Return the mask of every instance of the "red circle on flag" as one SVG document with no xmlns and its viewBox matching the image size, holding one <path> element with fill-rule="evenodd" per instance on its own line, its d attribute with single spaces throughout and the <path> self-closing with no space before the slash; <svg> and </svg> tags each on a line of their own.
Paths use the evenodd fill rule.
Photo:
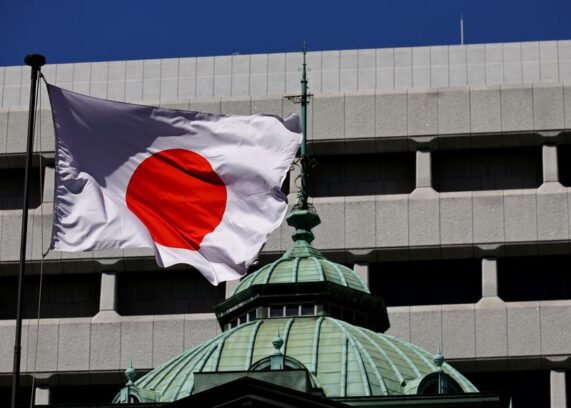
<svg viewBox="0 0 571 408">
<path fill-rule="evenodd" d="M 156 243 L 168 247 L 197 250 L 206 234 L 212 232 L 220 223 L 226 207 L 227 193 L 225 185 L 205 158 L 194 152 L 182 149 L 169 149 L 152 155 L 143 161 L 135 170 L 130 179 L 126 193 L 126 202 L 128 207 L 145 225 Z"/>
</svg>

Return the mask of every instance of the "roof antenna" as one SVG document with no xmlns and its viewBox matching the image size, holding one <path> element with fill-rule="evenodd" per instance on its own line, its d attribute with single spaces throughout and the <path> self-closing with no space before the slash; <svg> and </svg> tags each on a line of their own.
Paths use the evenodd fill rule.
<svg viewBox="0 0 571 408">
<path fill-rule="evenodd" d="M 460 21 L 460 31 L 461 45 L 464 45 L 464 24 L 463 15 L 461 12 Z"/>
</svg>

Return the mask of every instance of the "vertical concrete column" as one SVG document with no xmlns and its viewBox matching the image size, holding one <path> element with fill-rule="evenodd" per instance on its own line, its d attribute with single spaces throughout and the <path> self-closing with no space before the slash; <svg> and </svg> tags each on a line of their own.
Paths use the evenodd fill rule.
<svg viewBox="0 0 571 408">
<path fill-rule="evenodd" d="M 297 180 L 297 179 L 300 174 L 300 167 L 296 165 L 297 166 L 292 166 L 289 173 L 289 192 L 288 196 L 292 197 L 292 194 L 295 198 L 299 192 L 301 180 Z M 291 198 L 290 201 L 292 201 Z"/>
<path fill-rule="evenodd" d="M 551 408 L 567 408 L 567 399 L 568 397 L 566 391 L 566 374 L 564 370 L 555 369 L 550 371 L 550 394 Z"/>
<path fill-rule="evenodd" d="M 542 150 L 543 177 L 543 182 L 559 182 L 558 164 L 557 147 L 556 145 L 543 145 Z"/>
<path fill-rule="evenodd" d="M 416 151 L 416 188 L 432 187 L 432 175 L 431 158 L 431 154 L 430 150 L 423 148 Z"/>
<path fill-rule="evenodd" d="M 369 264 L 366 262 L 358 262 L 354 264 L 353 269 L 356 274 L 360 277 L 367 286 L 369 286 Z"/>
<path fill-rule="evenodd" d="M 103 272 L 101 275 L 101 281 L 100 304 L 100 311 L 116 311 L 117 288 L 116 287 L 116 274 L 113 272 Z"/>
<path fill-rule="evenodd" d="M 498 297 L 497 262 L 496 258 L 492 257 L 487 257 L 482 259 L 482 297 Z"/>
<path fill-rule="evenodd" d="M 35 389 L 35 396 L 34 401 L 35 405 L 49 405 L 50 403 L 50 391 L 49 387 L 41 386 L 37 386 Z"/>
</svg>

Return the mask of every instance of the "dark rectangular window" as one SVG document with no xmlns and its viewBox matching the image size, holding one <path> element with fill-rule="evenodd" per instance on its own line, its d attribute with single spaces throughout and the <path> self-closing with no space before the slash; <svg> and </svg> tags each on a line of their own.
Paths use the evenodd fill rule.
<svg viewBox="0 0 571 408">
<path fill-rule="evenodd" d="M 561 145 L 557 147 L 558 151 L 558 159 L 559 175 L 560 183 L 567 187 L 571 187 L 571 145 Z"/>
<path fill-rule="evenodd" d="M 56 386 L 50 387 L 50 396 L 51 404 L 75 404 L 86 404 L 85 407 L 94 407 L 94 404 L 110 404 L 110 403 L 124 385 L 119 383 L 115 384 L 100 384 Z"/>
<path fill-rule="evenodd" d="M 24 184 L 25 168 L 4 168 L 0 170 L 0 210 L 10 210 L 23 208 Z M 40 171 L 39 167 L 32 167 L 30 175 L 30 208 L 35 208 L 40 205 L 42 196 L 41 187 L 44 174 L 44 168 Z"/>
<path fill-rule="evenodd" d="M 225 285 L 212 286 L 199 272 L 193 270 L 185 270 L 181 271 L 168 271 L 137 273 L 123 273 L 117 275 L 118 295 L 118 313 L 122 315 L 156 315 L 194 313 L 211 313 L 214 306 L 224 300 L 225 290 Z"/>
<path fill-rule="evenodd" d="M 294 316 L 299 315 L 299 305 L 286 305 L 286 316 Z"/>
<path fill-rule="evenodd" d="M 457 260 L 431 260 L 419 261 L 385 262 L 371 264 L 369 276 L 371 293 L 382 296 L 387 306 L 404 306 L 475 303 L 481 299 L 481 259 L 459 259 Z"/>
<path fill-rule="evenodd" d="M 487 392 L 499 394 L 502 400 L 502 407 L 507 407 L 511 397 L 513 407 L 523 407 L 546 408 L 550 408 L 550 378 L 548 370 L 539 370 L 535 371 L 515 371 L 481 372 L 474 373 L 462 372 L 478 389 L 481 392 Z"/>
<path fill-rule="evenodd" d="M 385 153 L 373 154 L 320 156 L 316 157 L 317 165 L 310 175 L 310 194 L 314 197 L 349 196 L 364 195 L 399 194 L 406 194 L 411 192 L 415 185 L 415 156 L 413 152 L 401 152 L 399 153 Z"/>
<path fill-rule="evenodd" d="M 539 256 L 504 258 L 498 259 L 498 288 L 499 296 L 505 301 L 529 301 L 550 300 L 571 299 L 571 255 L 559 255 L 557 256 Z"/>
<path fill-rule="evenodd" d="M 433 185 L 435 190 L 443 192 L 515 189 L 538 188 L 542 183 L 542 155 L 540 146 L 520 147 L 493 149 L 453 150 L 436 151 L 432 152 Z"/>
<path fill-rule="evenodd" d="M 44 275 L 42 279 L 41 290 L 41 299 L 40 318 L 90 317 L 96 315 L 99 309 L 100 286 L 101 278 L 99 274 L 92 273 L 88 274 Z M 0 277 L 0 319 L 15 319 L 16 313 L 17 277 Z M 23 294 L 23 318 L 36 318 L 38 310 L 38 300 L 40 285 L 40 275 L 30 275 L 25 277 L 24 284 L 25 290 Z"/>
<path fill-rule="evenodd" d="M 283 306 L 281 305 L 274 305 L 270 306 L 270 317 L 282 317 L 284 312 L 283 310 Z"/>
</svg>

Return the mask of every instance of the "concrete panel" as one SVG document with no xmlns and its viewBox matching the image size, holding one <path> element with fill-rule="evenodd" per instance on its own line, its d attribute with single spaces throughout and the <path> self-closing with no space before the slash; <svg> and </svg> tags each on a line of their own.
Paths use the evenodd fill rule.
<svg viewBox="0 0 571 408">
<path fill-rule="evenodd" d="M 18 86 L 3 86 L 3 95 L 2 99 L 4 107 L 20 106 L 21 88 L 18 84 Z"/>
<path fill-rule="evenodd" d="M 218 322 L 213 314 L 194 314 L 192 315 L 185 315 L 184 322 L 184 349 L 187 350 L 196 346 L 207 340 L 211 339 L 221 332 Z"/>
<path fill-rule="evenodd" d="M 143 80 L 127 80 L 125 84 L 125 101 L 130 102 L 141 102 L 143 95 Z"/>
<path fill-rule="evenodd" d="M 476 340 L 476 357 L 479 358 L 501 357 L 507 355 L 507 315 L 505 303 L 497 298 L 483 298 L 476 306 L 475 310 L 476 322 L 475 326 Z"/>
<path fill-rule="evenodd" d="M 250 80 L 249 87 L 251 95 L 266 95 L 268 88 L 268 54 L 262 54 L 258 55 L 250 55 Z"/>
<path fill-rule="evenodd" d="M 268 66 L 267 87 L 267 91 L 268 95 L 280 95 L 284 94 L 285 90 L 285 64 L 286 54 L 281 53 L 279 54 L 268 54 Z"/>
<path fill-rule="evenodd" d="M 413 246 L 440 245 L 439 214 L 439 198 L 437 193 L 431 188 L 421 188 L 413 191 L 409 197 L 409 245 Z"/>
<path fill-rule="evenodd" d="M 559 81 L 567 81 L 571 80 L 571 41 L 558 41 L 558 61 Z"/>
<path fill-rule="evenodd" d="M 0 323 L 0 344 L 3 344 L 4 346 L 0 348 L 0 372 L 12 372 L 13 366 L 13 347 L 15 336 L 15 325 L 14 320 L 2 320 Z"/>
<path fill-rule="evenodd" d="M 177 95 L 178 99 L 187 99 L 195 97 L 196 93 L 196 72 L 197 58 L 181 58 L 179 61 L 178 88 Z"/>
<path fill-rule="evenodd" d="M 476 349 L 475 341 L 476 337 L 475 328 L 475 313 L 473 305 L 446 305 L 442 307 L 442 351 L 444 356 L 448 359 L 474 358 Z"/>
<path fill-rule="evenodd" d="M 73 82 L 74 72 L 73 74 L 74 68 L 74 64 L 58 64 L 56 67 L 56 79 L 55 84 L 58 86 L 68 88 Z M 28 73 L 26 73 L 26 76 L 29 77 Z"/>
<path fill-rule="evenodd" d="M 322 88 L 322 59 L 321 52 L 309 52 L 306 56 L 307 67 L 309 71 L 307 74 L 309 83 L 308 86 L 309 92 L 315 94 L 321 92 Z M 298 75 L 298 81 L 299 79 L 299 73 Z"/>
<path fill-rule="evenodd" d="M 323 51 L 321 63 L 322 63 L 322 92 L 324 93 L 339 92 L 340 88 L 340 51 Z"/>
<path fill-rule="evenodd" d="M 160 81 L 160 93 L 159 98 L 162 106 L 166 102 L 170 102 L 178 100 L 178 79 L 174 78 L 162 78 Z"/>
<path fill-rule="evenodd" d="M 440 195 L 440 224 L 441 244 L 445 245 L 456 244 L 468 244 L 473 242 L 473 236 L 472 199 L 471 192 L 462 192 L 458 193 L 446 193 Z"/>
<path fill-rule="evenodd" d="M 52 372 L 57 370 L 58 354 L 58 340 L 59 319 L 41 319 L 38 324 L 38 320 L 30 320 L 26 322 L 27 336 L 27 341 L 22 343 L 22 347 L 27 347 L 26 360 L 26 364 L 22 363 L 23 367 L 28 371 L 43 371 Z"/>
<path fill-rule="evenodd" d="M 345 138 L 372 138 L 375 134 L 375 96 L 372 94 L 346 94 L 345 99 Z"/>
<path fill-rule="evenodd" d="M 543 41 L 539 43 L 540 63 L 540 77 L 542 82 L 547 82 L 558 81 L 558 68 L 557 41 Z"/>
<path fill-rule="evenodd" d="M 7 143 L 8 121 L 8 116 L 9 114 L 8 109 L 1 109 L 0 112 L 0 154 L 6 153 Z M 6 158 L 1 158 L 0 163 L 5 159 Z"/>
<path fill-rule="evenodd" d="M 430 81 L 431 87 L 449 87 L 449 66 L 432 66 L 430 72 Z"/>
<path fill-rule="evenodd" d="M 413 86 L 412 77 L 412 48 L 394 48 L 394 64 L 395 86 L 396 89 L 401 89 L 410 88 Z"/>
<path fill-rule="evenodd" d="M 245 98 L 241 98 L 225 99 L 221 99 L 221 114 L 244 115 L 251 115 L 251 102 L 249 97 Z"/>
<path fill-rule="evenodd" d="M 393 93 L 380 93 L 376 95 L 375 106 L 375 114 L 376 136 L 403 136 L 407 134 L 407 98 L 405 93 L 395 92 Z M 571 109 L 570 111 L 570 124 L 571 122 Z M 571 90 L 568 92 L 571 94 Z"/>
<path fill-rule="evenodd" d="M 377 49 L 376 52 L 376 65 L 377 69 L 376 74 L 376 89 L 393 89 L 395 85 L 394 82 L 394 49 Z"/>
<path fill-rule="evenodd" d="M 20 211 L 9 211 L 11 212 L 6 212 L 2 218 L 2 231 L 1 236 L 0 259 L 5 262 L 8 261 L 19 261 L 20 239 L 14 239 L 14 237 L 19 237 L 21 232 L 21 225 L 22 219 Z"/>
<path fill-rule="evenodd" d="M 199 100 L 191 100 L 189 106 L 189 110 L 192 111 L 202 112 L 217 113 L 217 114 L 221 113 L 221 101 L 218 99 L 208 99 L 204 98 Z"/>
<path fill-rule="evenodd" d="M 506 190 L 504 194 L 505 238 L 506 242 L 512 242 L 533 241 L 537 240 L 537 204 L 535 191 L 523 190 Z"/>
<path fill-rule="evenodd" d="M 121 327 L 121 343 L 120 368 L 123 369 L 129 366 L 129 363 L 132 361 L 134 368 L 153 368 L 157 366 L 153 364 L 152 358 L 153 356 L 153 316 L 129 316 L 122 318 Z"/>
<path fill-rule="evenodd" d="M 91 75 L 91 63 L 75 63 L 73 70 L 73 85 L 75 90 L 76 84 L 83 83 L 89 83 Z M 108 78 L 109 81 L 125 80 L 125 61 L 115 61 L 109 63 L 109 67 Z"/>
<path fill-rule="evenodd" d="M 427 91 L 409 91 L 407 95 L 407 110 L 408 132 L 409 135 L 419 135 L 434 134 L 438 133 L 438 96 L 437 92 Z"/>
<path fill-rule="evenodd" d="M 541 332 L 540 327 L 539 302 L 518 302 L 508 304 L 507 313 L 508 347 L 508 354 L 510 357 L 533 356 L 541 355 Z"/>
<path fill-rule="evenodd" d="M 184 317 L 179 315 L 180 316 L 155 316 L 153 327 L 153 367 L 155 367 L 183 352 L 184 338 Z"/>
<path fill-rule="evenodd" d="M 250 74 L 249 76 L 250 68 L 250 55 L 236 55 L 232 57 L 232 84 L 231 95 L 236 96 L 243 96 L 250 95 Z"/>
<path fill-rule="evenodd" d="M 26 151 L 27 130 L 28 118 L 28 112 L 17 108 L 12 108 L 8 113 L 7 143 L 6 150 L 7 153 L 22 153 Z"/>
<path fill-rule="evenodd" d="M 313 127 L 314 131 L 313 136 L 314 139 L 340 139 L 344 138 L 344 118 L 345 110 L 344 95 L 336 95 L 334 96 L 325 96 L 315 97 L 312 102 L 313 108 Z"/>
<path fill-rule="evenodd" d="M 410 329 L 410 307 L 388 307 L 388 312 L 390 324 L 390 328 L 387 332 L 387 334 L 409 341 L 411 336 Z"/>
<path fill-rule="evenodd" d="M 374 90 L 376 87 L 376 51 L 372 49 L 357 50 L 358 56 L 358 76 L 357 90 Z"/>
<path fill-rule="evenodd" d="M 498 131 L 501 130 L 500 99 L 500 88 L 488 87 L 486 88 L 470 88 L 470 104 L 471 130 L 473 133 Z"/>
<path fill-rule="evenodd" d="M 59 335 L 57 359 L 57 371 L 87 371 L 89 367 L 90 328 L 91 319 L 87 318 L 77 318 L 72 319 L 60 319 L 59 328 Z"/>
<path fill-rule="evenodd" d="M 440 134 L 459 133 L 470 133 L 470 94 L 468 89 L 438 89 L 438 130 Z"/>
<path fill-rule="evenodd" d="M 120 365 L 120 348 L 118 346 L 121 342 L 121 321 L 117 314 L 115 318 L 107 317 L 99 319 L 97 315 L 92 321 L 90 337 L 90 351 L 89 355 L 90 361 L 90 370 L 117 370 L 122 368 Z"/>
<path fill-rule="evenodd" d="M 372 222 L 375 218 L 375 211 L 376 203 L 374 197 L 346 197 L 345 202 L 345 248 L 374 248 L 376 235 L 375 226 Z"/>
<path fill-rule="evenodd" d="M 564 116 L 565 128 L 571 127 L 571 82 L 568 82 L 564 84 Z"/>
<path fill-rule="evenodd" d="M 569 219 L 567 189 L 562 186 L 558 183 L 548 183 L 541 186 L 537 191 L 537 217 L 538 239 L 543 240 L 566 240 L 570 239 L 568 222 L 561 222 L 562 220 Z"/>
<path fill-rule="evenodd" d="M 340 91 L 356 91 L 358 87 L 358 52 L 355 50 L 343 50 L 339 52 L 340 62 Z"/>
<path fill-rule="evenodd" d="M 300 88 L 301 70 L 303 62 L 303 58 L 302 53 L 298 52 L 291 53 L 286 53 L 285 80 L 285 94 L 299 94 Z"/>
<path fill-rule="evenodd" d="M 376 247 L 408 246 L 409 242 L 409 227 L 408 223 L 409 219 L 408 199 L 408 195 L 389 195 L 385 196 L 377 196 L 376 213 Z"/>
<path fill-rule="evenodd" d="M 214 96 L 214 57 L 203 57 L 201 58 L 197 58 L 196 63 L 196 97 L 210 97 Z"/>
<path fill-rule="evenodd" d="M 412 88 L 421 88 L 425 89 L 431 87 L 431 71 L 429 66 L 422 66 L 418 67 L 413 65 L 412 74 Z"/>
<path fill-rule="evenodd" d="M 414 344 L 430 352 L 436 352 L 441 347 L 442 327 L 442 306 L 416 306 L 411 308 L 410 317 L 410 330 L 411 334 L 410 341 Z"/>
<path fill-rule="evenodd" d="M 274 97 L 257 97 L 251 100 L 251 114 L 276 114 L 282 116 L 282 99 Z"/>
<path fill-rule="evenodd" d="M 533 87 L 533 109 L 534 127 L 536 130 L 551 129 L 562 129 L 564 126 L 564 113 L 563 88 L 563 84 L 535 84 Z"/>
<path fill-rule="evenodd" d="M 540 303 L 541 344 L 542 355 L 562 355 L 571 353 L 571 342 L 569 342 L 569 333 L 571 330 L 571 301 L 545 301 Z"/>
<path fill-rule="evenodd" d="M 531 86 L 523 86 L 521 85 L 515 86 L 503 85 L 500 90 L 501 100 L 501 109 L 502 131 L 512 131 L 533 130 L 533 98 Z"/>
<path fill-rule="evenodd" d="M 313 230 L 315 237 L 314 246 L 321 249 L 333 249 L 345 247 L 345 224 L 338 221 L 345 218 L 345 202 L 344 198 L 328 198 L 326 199 L 315 199 L 314 204 L 321 220 L 321 224 Z"/>
</svg>

